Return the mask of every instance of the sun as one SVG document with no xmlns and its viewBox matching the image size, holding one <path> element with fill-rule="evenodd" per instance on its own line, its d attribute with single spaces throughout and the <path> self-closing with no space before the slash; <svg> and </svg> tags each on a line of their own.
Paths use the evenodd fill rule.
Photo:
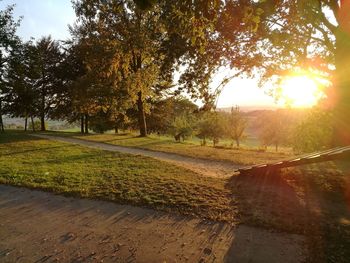
<svg viewBox="0 0 350 263">
<path fill-rule="evenodd" d="M 307 108 L 315 106 L 321 98 L 325 96 L 324 92 L 321 89 L 321 87 L 317 80 L 307 75 L 296 75 L 292 76 L 285 77 L 281 84 L 280 89 L 280 103 L 289 106 L 301 108 Z"/>
</svg>

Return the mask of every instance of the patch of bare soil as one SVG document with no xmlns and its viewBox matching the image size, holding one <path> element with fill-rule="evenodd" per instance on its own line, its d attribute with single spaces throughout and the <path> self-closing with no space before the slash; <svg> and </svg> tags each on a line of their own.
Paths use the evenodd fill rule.
<svg viewBox="0 0 350 263">
<path fill-rule="evenodd" d="M 71 198 L 26 189 L 0 185 L 0 262 L 266 262 L 270 263 L 277 262 L 301 262 L 305 259 L 304 240 L 303 236 L 280 233 L 242 225 L 234 227 L 224 223 L 219 223 L 198 219 L 172 215 L 147 209 L 115 204 L 110 202 Z"/>
<path fill-rule="evenodd" d="M 66 142 L 99 149 L 103 150 L 112 151 L 136 155 L 140 155 L 154 158 L 159 160 L 168 162 L 173 164 L 179 166 L 186 168 L 204 176 L 219 177 L 223 178 L 232 176 L 235 170 L 243 166 L 239 165 L 226 161 L 204 160 L 205 159 L 187 157 L 180 155 L 172 153 L 159 152 L 155 151 L 136 148 L 113 145 L 102 143 L 83 140 L 72 138 L 63 137 L 48 135 L 36 134 L 35 136 L 41 138 Z"/>
</svg>

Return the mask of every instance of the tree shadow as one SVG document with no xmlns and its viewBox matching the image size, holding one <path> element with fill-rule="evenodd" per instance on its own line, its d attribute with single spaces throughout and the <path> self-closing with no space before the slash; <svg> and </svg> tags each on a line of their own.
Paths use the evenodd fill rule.
<svg viewBox="0 0 350 263">
<path fill-rule="evenodd" d="M 6 153 L 1 155 L 6 156 L 10 156 L 14 155 L 27 153 L 34 152 L 40 152 L 50 150 L 62 148 L 66 148 L 71 146 L 66 145 L 62 145 L 60 146 L 55 146 L 51 147 L 39 148 L 34 149 L 26 150 L 16 152 Z"/>
<path fill-rule="evenodd" d="M 298 194 L 298 190 L 293 183 L 283 176 L 281 171 L 276 171 L 271 173 L 264 173 L 248 175 L 240 175 L 232 176 L 228 181 L 226 185 L 232 192 L 241 217 L 241 221 L 245 224 L 267 228 L 272 228 L 288 232 L 297 232 L 302 233 L 299 227 L 305 224 L 305 216 L 301 198 Z M 290 215 L 298 215 L 297 221 Z"/>
<path fill-rule="evenodd" d="M 306 237 L 307 262 L 321 262 L 336 259 L 336 262 L 345 262 L 350 256 L 350 197 L 350 169 L 346 173 L 339 163 L 327 162 L 322 164 L 308 165 L 298 168 L 290 168 L 263 174 L 233 176 L 226 185 L 232 192 L 236 200 L 242 223 L 249 226 L 255 226 L 265 229 L 271 229 L 287 233 L 302 235 Z M 228 259 L 243 248 L 239 245 L 243 242 L 238 235 L 233 241 L 226 257 Z M 259 240 L 259 235 L 255 235 L 253 230 L 251 240 Z M 247 251 L 247 257 L 251 256 L 254 251 Z M 349 162 L 350 160 L 346 160 L 340 163 Z"/>
<path fill-rule="evenodd" d="M 6 132 L 2 133 L 0 133 L 0 144 L 9 143 L 13 143 L 27 141 L 35 141 L 42 140 L 42 139 L 37 137 L 31 136 L 29 135 L 33 134 L 32 132 L 28 132 L 12 130 L 7 130 Z"/>
<path fill-rule="evenodd" d="M 44 255 L 49 256 L 57 250 L 68 250 L 67 246 L 77 248 L 82 256 L 86 259 L 92 251 L 96 251 L 97 257 L 101 254 L 99 250 L 103 251 L 103 255 L 111 257 L 118 251 L 119 261 L 129 257 L 131 247 L 140 252 L 139 260 L 146 262 L 154 262 L 156 258 L 169 261 L 176 259 L 181 260 L 185 258 L 190 262 L 214 262 L 219 255 L 213 252 L 217 247 L 222 256 L 222 246 L 231 238 L 230 233 L 232 229 L 228 224 L 212 222 L 203 223 L 198 219 L 131 206 L 114 204 L 110 202 L 59 196 L 44 192 L 0 185 L 0 215 L 5 215 L 4 220 L 17 220 L 9 228 L 4 226 L 3 231 L 21 231 L 22 236 L 26 237 L 26 248 L 21 250 L 22 254 L 28 256 L 27 246 L 30 252 L 36 251 L 35 256 L 40 257 Z M 6 239 L 18 251 L 21 245 L 12 242 L 16 235 L 6 235 Z M 66 255 L 66 259 L 73 260 L 74 252 Z M 7 248 L 0 241 L 0 251 Z M 15 252 L 6 258 L 11 261 L 11 256 L 17 256 Z M 37 246 L 44 246 L 45 250 L 41 252 Z M 28 224 L 32 227 L 20 228 Z"/>
</svg>

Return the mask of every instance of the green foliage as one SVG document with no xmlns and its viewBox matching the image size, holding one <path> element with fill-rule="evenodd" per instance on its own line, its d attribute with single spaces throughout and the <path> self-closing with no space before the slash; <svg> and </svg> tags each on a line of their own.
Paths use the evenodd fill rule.
<svg viewBox="0 0 350 263">
<path fill-rule="evenodd" d="M 34 123 L 34 130 L 33 127 L 33 123 L 31 122 L 29 122 L 29 128 L 27 129 L 32 130 L 39 131 L 41 128 L 41 122 L 39 120 L 35 120 Z M 47 129 L 47 123 L 45 123 L 45 129 Z"/>
<path fill-rule="evenodd" d="M 333 128 L 332 127 L 332 119 L 333 115 L 330 111 L 326 111 L 322 109 L 314 109 L 294 130 L 293 143 L 293 148 L 298 152 L 309 152 L 321 150 L 331 147 Z"/>
<path fill-rule="evenodd" d="M 261 142 L 264 147 L 266 147 L 270 145 L 274 145 L 277 153 L 279 146 L 289 145 L 290 143 L 291 130 L 293 126 L 293 122 L 289 113 L 288 115 L 288 110 L 275 110 L 277 111 L 266 112 L 262 117 L 259 123 L 259 137 Z"/>
<path fill-rule="evenodd" d="M 102 111 L 99 112 L 89 118 L 90 126 L 90 127 L 94 132 L 99 133 L 103 133 L 114 128 L 116 124 L 115 120 L 113 120 L 109 114 Z"/>
<path fill-rule="evenodd" d="M 202 140 L 202 145 L 206 145 L 206 139 L 209 139 L 213 141 L 214 148 L 219 142 L 220 138 L 224 137 L 225 131 L 225 119 L 223 115 L 218 112 L 214 111 L 212 112 L 204 112 L 197 124 L 197 137 L 201 138 Z"/>
<path fill-rule="evenodd" d="M 5 65 L 7 56 L 7 52 L 11 51 L 16 46 L 19 41 L 19 40 L 16 34 L 16 31 L 19 25 L 19 21 L 15 21 L 13 17 L 13 13 L 14 5 L 10 5 L 12 6 L 7 6 L 4 10 L 0 10 L 0 73 L 3 74 L 3 70 L 5 69 Z"/>
<path fill-rule="evenodd" d="M 10 51 L 7 63 L 7 69 L 4 75 L 6 91 L 4 95 L 4 100 L 6 103 L 4 109 L 10 116 L 27 118 L 29 116 L 33 117 L 37 116 L 41 118 L 41 129 L 45 128 L 44 120 L 49 114 L 53 106 L 57 104 L 56 100 L 59 86 L 57 75 L 57 69 L 61 59 L 61 53 L 58 42 L 54 41 L 49 37 L 44 37 L 34 44 L 30 41 L 25 43 L 18 42 L 16 46 Z"/>
<path fill-rule="evenodd" d="M 150 113 L 147 117 L 147 120 L 149 133 L 157 133 L 164 134 L 170 131 L 173 136 L 177 133 L 172 124 L 176 118 L 187 118 L 190 123 L 193 114 L 198 108 L 194 103 L 187 99 L 181 96 L 173 96 L 163 99 L 157 100 L 151 103 Z"/>
<path fill-rule="evenodd" d="M 226 124 L 226 133 L 230 139 L 234 140 L 236 142 L 236 146 L 239 147 L 240 146 L 240 142 L 245 136 L 244 132 L 246 128 L 247 124 L 247 121 L 243 116 L 238 106 L 234 107 L 236 108 L 231 108 L 231 112 L 230 113 L 227 117 Z"/>
<path fill-rule="evenodd" d="M 4 110 L 3 112 L 4 102 L 3 104 L 4 98 L 7 92 L 6 81 L 4 78 L 5 73 L 7 69 L 9 53 L 15 48 L 19 41 L 19 39 L 16 34 L 16 31 L 20 21 L 15 21 L 13 18 L 13 11 L 14 5 L 10 5 L 12 6 L 7 6 L 4 10 L 0 10 L 0 132 L 4 132 L 4 125 L 2 117 Z"/>
<path fill-rule="evenodd" d="M 169 132 L 175 137 L 175 140 L 179 141 L 181 137 L 182 138 L 183 142 L 186 138 L 191 136 L 193 132 L 194 126 L 194 121 L 192 117 L 183 115 L 181 116 L 175 117 L 175 120 L 174 120 L 169 128 Z"/>
</svg>

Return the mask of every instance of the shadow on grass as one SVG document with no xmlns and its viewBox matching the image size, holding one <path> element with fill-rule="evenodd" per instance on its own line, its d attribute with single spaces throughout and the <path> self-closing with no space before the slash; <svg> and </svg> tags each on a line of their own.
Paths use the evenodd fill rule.
<svg viewBox="0 0 350 263">
<path fill-rule="evenodd" d="M 27 150 L 15 152 L 12 152 L 3 154 L 3 156 L 10 156 L 20 154 L 35 152 L 40 152 L 50 150 L 57 149 L 66 148 L 70 147 L 67 145 L 63 145 L 59 146 L 55 146 L 51 147 L 39 148 Z M 29 141 L 27 140 L 22 140 L 25 141 Z"/>
<path fill-rule="evenodd" d="M 79 153 L 81 154 L 73 155 L 71 154 L 66 156 L 56 157 L 52 159 L 48 159 L 35 161 L 32 162 L 33 165 L 42 165 L 49 164 L 47 165 L 54 164 L 68 164 L 73 162 L 82 161 L 86 163 L 90 161 L 89 160 L 95 161 L 95 159 L 93 158 L 100 157 L 101 155 L 101 153 L 88 154 L 83 154 Z M 47 149 L 58 148 L 62 148 L 66 146 L 61 146 L 63 147 L 57 147 L 45 148 Z"/>
<path fill-rule="evenodd" d="M 7 130 L 3 133 L 0 133 L 0 144 L 7 143 L 12 143 L 24 141 L 35 141 L 42 140 L 42 139 L 35 137 L 31 136 L 27 136 L 33 134 L 32 132 L 27 132 L 15 130 Z"/>
<path fill-rule="evenodd" d="M 295 168 L 286 169 L 269 174 L 238 176 L 232 177 L 226 185 L 233 193 L 237 201 L 238 209 L 244 223 L 250 225 L 279 230 L 285 232 L 304 235 L 306 239 L 306 245 L 309 252 L 307 262 L 347 262 L 350 257 L 350 169 L 346 170 L 344 164 L 350 161 L 346 160 L 341 162 L 332 162 Z M 231 248 L 228 252 L 228 256 L 237 250 L 237 241 L 231 244 Z"/>
</svg>

